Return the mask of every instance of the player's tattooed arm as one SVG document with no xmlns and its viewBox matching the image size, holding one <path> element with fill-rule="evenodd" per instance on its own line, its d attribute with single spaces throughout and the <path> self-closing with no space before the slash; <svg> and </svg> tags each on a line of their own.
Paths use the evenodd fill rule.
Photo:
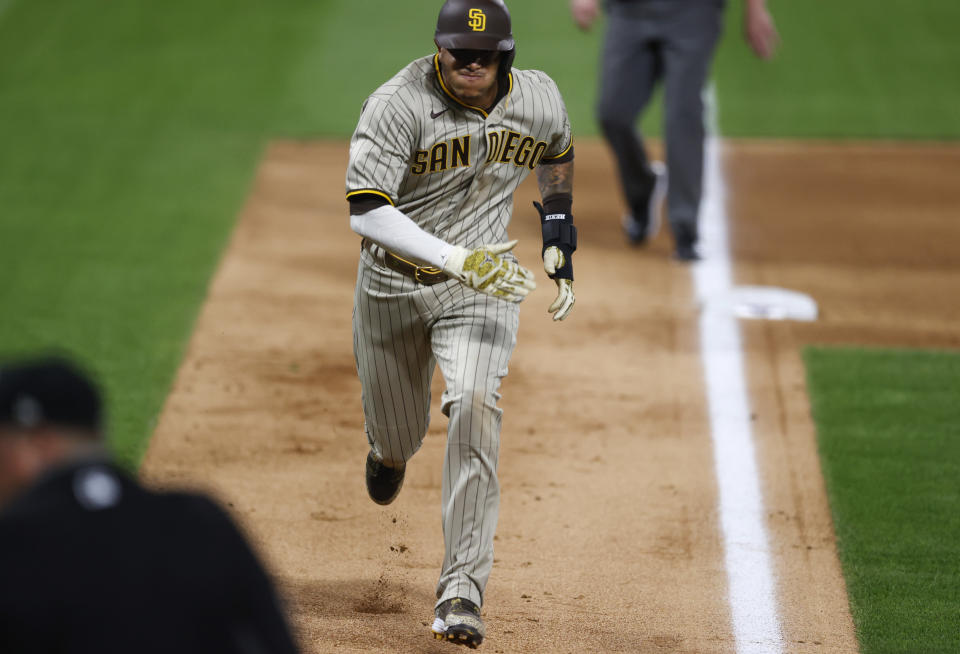
<svg viewBox="0 0 960 654">
<path fill-rule="evenodd" d="M 572 196 L 573 182 L 573 160 L 568 162 L 551 164 L 541 163 L 536 170 L 538 185 L 541 196 L 544 200 L 556 195 Z"/>
</svg>

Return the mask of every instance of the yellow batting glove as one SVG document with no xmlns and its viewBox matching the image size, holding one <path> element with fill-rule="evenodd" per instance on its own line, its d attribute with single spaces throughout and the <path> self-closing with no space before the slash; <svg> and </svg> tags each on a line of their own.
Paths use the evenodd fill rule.
<svg viewBox="0 0 960 654">
<path fill-rule="evenodd" d="M 466 285 L 480 292 L 512 302 L 521 302 L 536 286 L 534 278 L 531 272 L 514 261 L 499 256 L 513 249 L 518 241 L 514 240 L 506 243 L 480 246 L 472 250 L 458 246 L 454 246 L 443 265 L 443 270 Z"/>
</svg>

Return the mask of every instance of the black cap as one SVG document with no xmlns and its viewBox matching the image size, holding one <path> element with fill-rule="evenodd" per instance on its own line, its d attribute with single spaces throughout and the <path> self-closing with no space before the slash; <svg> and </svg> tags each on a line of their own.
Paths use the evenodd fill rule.
<svg viewBox="0 0 960 654">
<path fill-rule="evenodd" d="M 45 425 L 59 426 L 97 433 L 101 430 L 102 410 L 100 393 L 90 378 L 76 366 L 62 357 L 46 358 L 14 362 L 0 366 L 0 426 L 9 426 L 28 429 Z"/>
</svg>

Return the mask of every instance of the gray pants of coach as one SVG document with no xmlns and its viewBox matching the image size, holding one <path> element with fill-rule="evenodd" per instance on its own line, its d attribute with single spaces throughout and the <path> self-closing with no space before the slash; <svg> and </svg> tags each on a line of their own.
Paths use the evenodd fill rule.
<svg viewBox="0 0 960 654">
<path fill-rule="evenodd" d="M 644 110 L 658 82 L 664 83 L 665 139 L 669 180 L 667 203 L 669 220 L 675 239 L 697 242 L 697 221 L 702 189 L 704 138 L 704 115 L 702 93 L 721 28 L 723 3 L 719 0 L 613 0 L 607 4 L 608 19 L 603 54 L 598 116 L 603 132 L 615 155 L 627 204 L 637 217 L 644 215 L 653 180 L 642 138 L 635 126 L 638 115 Z"/>
</svg>

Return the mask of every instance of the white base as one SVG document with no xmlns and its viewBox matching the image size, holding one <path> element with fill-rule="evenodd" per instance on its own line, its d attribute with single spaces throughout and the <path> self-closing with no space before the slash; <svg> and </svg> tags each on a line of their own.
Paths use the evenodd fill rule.
<svg viewBox="0 0 960 654">
<path fill-rule="evenodd" d="M 703 307 L 705 311 L 719 311 L 738 318 L 772 320 L 816 321 L 818 317 L 818 305 L 809 295 L 777 287 L 751 286 L 737 286 L 725 293 L 715 295 L 709 298 Z"/>
</svg>

